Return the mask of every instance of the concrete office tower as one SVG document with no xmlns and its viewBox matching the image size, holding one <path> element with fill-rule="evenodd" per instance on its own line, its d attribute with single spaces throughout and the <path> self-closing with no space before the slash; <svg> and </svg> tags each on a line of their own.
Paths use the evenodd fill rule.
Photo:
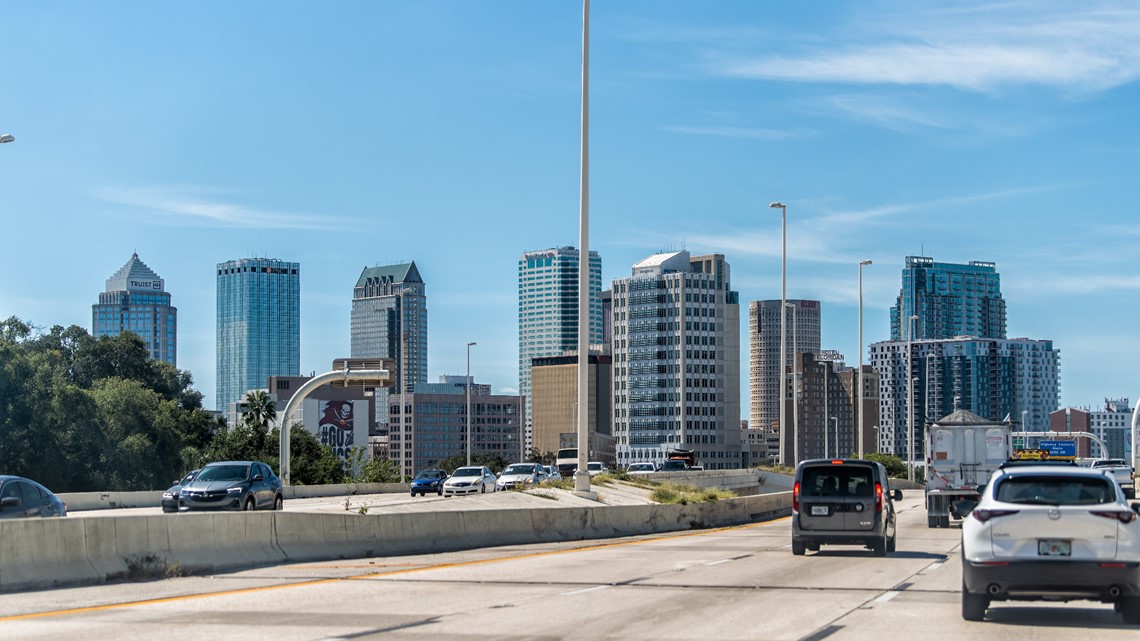
<svg viewBox="0 0 1140 641">
<path fill-rule="evenodd" d="M 906 320 L 913 315 L 919 316 L 914 322 L 914 339 L 949 339 L 958 336 L 972 336 L 991 339 L 1006 339 L 1006 306 L 1000 290 L 1000 277 L 993 262 L 972 261 L 967 264 L 937 263 L 930 257 L 907 256 L 902 275 L 902 285 L 896 304 L 891 310 L 891 341 L 906 341 L 911 324 Z"/>
<path fill-rule="evenodd" d="M 533 358 L 559 356 L 578 350 L 578 290 L 579 252 L 575 247 L 566 247 L 524 252 L 518 262 L 519 390 L 525 401 L 525 437 L 527 452 L 532 446 L 531 370 Z M 602 261 L 597 252 L 590 251 L 589 282 L 590 295 L 589 344 L 594 345 L 601 343 L 603 334 L 602 305 L 601 299 Z"/>
<path fill-rule="evenodd" d="M 444 458 L 467 453 L 466 376 L 440 376 L 440 382 L 417 385 L 415 393 L 405 395 L 402 405 L 398 394 L 389 395 L 389 414 L 393 419 L 389 437 L 389 457 L 399 466 L 403 476 L 410 477 L 420 470 L 437 466 Z M 490 454 L 501 456 L 511 462 L 524 460 L 522 436 L 522 398 L 517 395 L 492 395 L 490 385 L 478 384 L 471 381 L 471 456 Z"/>
<path fill-rule="evenodd" d="M 880 451 L 906 457 L 908 434 L 913 434 L 915 441 L 914 450 L 918 461 L 924 460 L 923 443 L 924 425 L 962 409 L 992 421 L 1020 421 L 1024 410 L 1026 425 L 1047 426 L 1050 413 L 1059 406 L 1059 352 L 1050 340 L 1012 339 L 985 339 L 968 336 L 945 340 L 916 340 L 912 342 L 909 371 L 912 387 L 907 386 L 907 341 L 878 342 L 870 345 L 871 366 L 880 375 Z M 913 402 L 913 432 L 908 427 L 908 401 Z"/>
<path fill-rule="evenodd" d="M 858 419 L 855 392 L 857 385 L 855 368 L 845 366 L 837 352 L 829 350 L 817 357 L 810 352 L 797 352 L 794 368 L 799 393 L 795 401 L 798 405 L 799 457 L 793 457 L 794 438 L 786 439 L 781 460 L 787 461 L 817 458 L 855 458 L 860 450 L 858 443 Z M 863 452 L 878 452 L 878 446 L 873 427 L 878 425 L 878 376 L 868 366 L 864 366 L 864 417 L 865 423 Z M 789 397 L 786 410 L 789 422 L 797 412 L 793 400 Z"/>
<path fill-rule="evenodd" d="M 114 336 L 129 330 L 140 336 L 146 345 L 151 358 L 177 365 L 177 309 L 171 305 L 171 295 L 164 290 L 164 280 L 153 271 L 134 252 L 129 260 L 106 281 L 106 290 L 99 294 L 99 303 L 92 305 L 92 333 L 93 337 Z"/>
<path fill-rule="evenodd" d="M 270 376 L 299 376 L 300 344 L 299 310 L 300 292 L 299 263 L 266 258 L 244 258 L 217 264 L 217 317 L 216 324 L 217 346 L 217 376 L 216 409 L 224 411 L 228 403 L 241 400 L 248 390 L 265 389 Z"/>
<path fill-rule="evenodd" d="M 377 389 L 376 420 L 381 431 L 387 430 L 390 421 L 388 415 L 388 396 L 413 393 L 416 385 L 427 382 L 428 321 L 425 285 L 414 262 L 367 268 L 363 270 L 354 288 L 351 315 L 351 336 L 350 353 L 352 358 L 390 358 L 396 361 L 395 383 L 392 387 Z"/>
<path fill-rule="evenodd" d="M 781 300 L 753 301 L 749 303 L 750 379 L 750 428 L 777 432 L 780 415 L 780 312 Z M 809 353 L 818 357 L 820 353 L 821 335 L 821 307 L 819 301 L 790 299 L 788 303 L 795 306 L 795 313 L 790 309 L 786 309 L 786 356 L 785 371 L 791 371 L 796 353 Z M 792 422 L 792 414 L 788 412 L 787 421 Z"/>
<path fill-rule="evenodd" d="M 532 446 L 541 455 L 555 455 L 559 449 L 577 447 L 578 441 L 577 412 L 577 391 L 578 358 L 576 354 L 564 356 L 535 358 L 532 364 L 532 413 L 533 419 Z M 613 369 L 611 355 L 591 353 L 588 362 L 589 413 L 588 422 L 589 460 L 603 462 L 610 466 L 616 464 L 612 423 Z"/>
<path fill-rule="evenodd" d="M 666 451 L 675 447 L 695 450 L 698 463 L 709 469 L 734 469 L 741 465 L 739 377 L 739 295 L 731 289 L 729 265 L 721 254 L 690 257 L 689 251 L 657 254 L 634 264 L 631 277 L 613 281 L 613 313 L 614 431 L 618 466 L 641 461 L 663 461 Z"/>
</svg>

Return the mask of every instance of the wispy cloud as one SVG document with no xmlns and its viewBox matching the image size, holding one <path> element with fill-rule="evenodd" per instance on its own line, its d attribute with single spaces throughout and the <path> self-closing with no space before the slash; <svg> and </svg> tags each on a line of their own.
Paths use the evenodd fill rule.
<svg viewBox="0 0 1140 641">
<path fill-rule="evenodd" d="M 715 136 L 733 138 L 775 140 L 806 137 L 811 134 L 771 129 L 740 127 L 716 126 L 663 126 L 664 130 L 676 133 L 691 135 Z"/>
<path fill-rule="evenodd" d="M 793 53 L 748 55 L 731 50 L 709 54 L 704 68 L 713 74 L 733 77 L 826 83 L 904 85 L 943 85 L 971 91 L 989 91 L 1009 85 L 1043 85 L 1084 92 L 1111 88 L 1140 78 L 1140 5 L 1112 2 L 1042 2 L 982 4 L 965 11 L 943 11 L 922 5 L 910 11 L 889 11 L 872 3 L 861 4 L 864 9 L 851 24 L 839 24 L 833 37 L 820 39 L 819 34 L 804 34 L 800 41 L 790 40 L 782 49 Z"/>
<path fill-rule="evenodd" d="M 135 208 L 141 220 L 157 224 L 264 229 L 320 229 L 347 221 L 340 217 L 307 215 L 253 208 L 246 205 L 223 201 L 212 192 L 188 187 L 157 186 L 153 187 L 107 187 L 96 190 L 96 197 L 103 201 Z"/>
</svg>

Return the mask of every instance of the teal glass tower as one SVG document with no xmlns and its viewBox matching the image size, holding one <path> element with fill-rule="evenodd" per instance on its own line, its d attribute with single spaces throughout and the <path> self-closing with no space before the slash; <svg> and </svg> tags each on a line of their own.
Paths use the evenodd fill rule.
<svg viewBox="0 0 1140 641">
<path fill-rule="evenodd" d="M 895 305 L 891 310 L 891 341 L 905 341 L 908 337 L 911 316 L 918 316 L 913 322 L 913 340 L 935 340 L 966 336 L 988 339 L 1006 339 L 1006 305 L 1001 293 L 1000 278 L 994 262 L 972 261 L 967 264 L 939 263 L 930 257 L 908 256 L 902 274 L 902 286 Z"/>
<path fill-rule="evenodd" d="M 248 390 L 266 388 L 268 376 L 298 376 L 300 372 L 299 290 L 300 286 L 299 263 L 263 258 L 248 258 L 228 261 L 217 265 L 217 351 L 216 355 L 217 371 L 216 409 L 224 411 L 228 403 L 239 401 Z"/>
</svg>

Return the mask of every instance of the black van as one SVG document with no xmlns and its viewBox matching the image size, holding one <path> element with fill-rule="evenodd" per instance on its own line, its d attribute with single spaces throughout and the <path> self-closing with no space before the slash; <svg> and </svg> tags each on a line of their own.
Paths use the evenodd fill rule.
<svg viewBox="0 0 1140 641">
<path fill-rule="evenodd" d="M 896 518 L 893 500 L 902 500 L 901 490 L 891 490 L 885 467 L 880 463 L 858 459 L 818 459 L 803 461 L 797 466 L 793 489 L 792 550 L 794 555 L 803 555 L 806 550 L 818 551 L 820 544 L 865 545 L 878 557 L 895 550 Z"/>
</svg>

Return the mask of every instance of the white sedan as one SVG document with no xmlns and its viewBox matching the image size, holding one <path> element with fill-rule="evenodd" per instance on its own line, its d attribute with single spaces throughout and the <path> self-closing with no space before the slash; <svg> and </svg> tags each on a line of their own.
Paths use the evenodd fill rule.
<svg viewBox="0 0 1140 641">
<path fill-rule="evenodd" d="M 490 491 L 494 492 L 497 479 L 493 472 L 485 466 L 468 466 L 457 468 L 443 484 L 443 496 L 484 493 Z"/>
<path fill-rule="evenodd" d="M 655 473 L 657 470 L 657 466 L 651 462 L 638 462 L 634 463 L 631 463 L 626 470 L 629 475 L 647 475 Z"/>
<path fill-rule="evenodd" d="M 963 585 L 962 590 L 962 615 L 965 620 L 981 621 L 992 601 L 1019 600 L 1067 601 L 1087 600 L 1113 604 L 1128 624 L 1140 623 L 1140 506 L 1131 509 L 1115 479 L 1099 471 L 1076 467 L 1033 465 L 998 469 L 984 488 L 979 503 L 962 522 Z"/>
</svg>

